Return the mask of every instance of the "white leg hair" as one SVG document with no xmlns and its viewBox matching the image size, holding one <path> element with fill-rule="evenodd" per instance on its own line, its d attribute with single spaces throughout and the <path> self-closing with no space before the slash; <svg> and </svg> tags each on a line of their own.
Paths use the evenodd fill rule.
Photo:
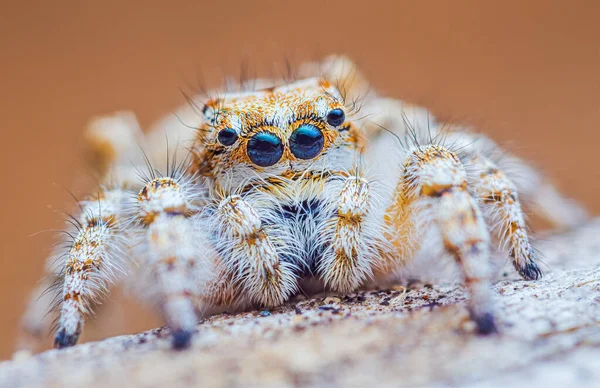
<svg viewBox="0 0 600 388">
<path fill-rule="evenodd" d="M 397 247 L 401 261 L 405 262 L 414 256 L 419 246 L 418 241 L 422 236 L 422 231 L 433 225 L 438 227 L 445 250 L 453 257 L 460 267 L 464 281 L 470 293 L 469 309 L 480 333 L 486 334 L 496 331 L 490 298 L 489 234 L 477 202 L 470 194 L 467 187 L 467 174 L 464 167 L 456 155 L 442 147 L 434 145 L 426 145 L 413 148 L 404 161 L 402 174 L 394 194 L 394 202 L 388 211 L 387 218 L 390 224 L 390 241 Z"/>
<path fill-rule="evenodd" d="M 95 200 L 83 201 L 81 214 L 77 227 L 77 231 L 69 248 L 59 264 L 59 270 L 65 278 L 62 289 L 62 302 L 60 306 L 60 313 L 57 323 L 55 346 L 60 347 L 70 346 L 75 344 L 82 330 L 85 316 L 91 313 L 91 305 L 99 302 L 101 296 L 106 294 L 109 283 L 115 281 L 118 274 L 124 273 L 123 262 L 126 255 L 126 233 L 122 226 L 126 217 L 125 212 L 127 199 L 131 193 L 120 188 L 102 190 Z"/>
<path fill-rule="evenodd" d="M 530 242 L 523 212 L 520 204 L 516 187 L 501 169 L 487 158 L 477 153 L 471 153 L 462 157 L 470 167 L 472 174 L 470 185 L 478 199 L 490 226 L 497 234 L 501 248 L 509 253 L 515 268 L 524 279 L 538 279 L 541 275 L 541 271 L 535 261 L 536 257 L 535 252 Z"/>
<path fill-rule="evenodd" d="M 326 187 L 323 191 L 333 197 L 325 199 L 332 208 L 323 210 L 325 213 L 334 215 L 317 228 L 314 247 L 316 253 L 320 255 L 318 271 L 328 288 L 343 293 L 351 292 L 372 279 L 378 263 L 392 251 L 383 240 L 380 220 L 374 220 L 377 215 L 375 209 L 377 205 L 371 193 L 369 182 L 359 175 L 345 177 L 339 177 L 326 183 Z"/>
<path fill-rule="evenodd" d="M 143 187 L 138 196 L 138 204 L 135 224 L 139 225 L 139 234 L 136 243 L 135 257 L 140 268 L 141 286 L 141 297 L 158 306 L 173 334 L 172 340 L 174 348 L 179 349 L 188 347 L 197 322 L 196 308 L 207 296 L 207 284 L 213 276 L 213 260 L 216 254 L 202 237 L 202 231 L 198 227 L 197 219 L 192 215 L 195 211 L 193 204 L 194 194 L 189 187 L 193 184 L 184 178 L 175 175 L 168 177 L 157 177 L 152 179 Z"/>
<path fill-rule="evenodd" d="M 414 137 L 422 144 L 433 143 L 443 145 L 462 154 L 462 149 L 474 151 L 486 157 L 508 176 L 520 194 L 526 207 L 530 208 L 534 213 L 554 226 L 561 229 L 571 228 L 584 223 L 588 217 L 586 210 L 576 202 L 565 197 L 538 171 L 519 158 L 502 149 L 486 136 L 472 133 L 468 129 L 437 122 L 434 116 L 423 108 L 411 105 L 399 100 L 382 98 L 377 97 L 369 103 L 379 109 L 364 120 L 370 143 L 367 149 L 367 157 L 377 162 L 377 158 L 386 158 L 398 152 L 390 147 L 391 142 L 397 149 L 399 145 L 392 140 L 395 135 L 401 140 L 410 142 L 409 138 Z"/>
<path fill-rule="evenodd" d="M 221 200 L 213 216 L 213 222 L 208 222 L 209 228 L 216 237 L 214 239 L 217 250 L 221 253 L 223 264 L 229 273 L 220 276 L 239 286 L 240 298 L 248 300 L 252 303 L 269 307 L 279 305 L 288 299 L 297 290 L 296 273 L 297 268 L 293 263 L 282 260 L 284 256 L 294 257 L 298 254 L 292 249 L 295 245 L 291 238 L 282 225 L 263 225 L 263 219 L 269 219 L 274 220 L 278 218 L 266 208 L 252 206 L 251 203 L 237 195 L 231 195 Z"/>
<path fill-rule="evenodd" d="M 92 307 L 101 302 L 110 282 L 117 280 L 124 273 L 126 260 L 131 245 L 129 224 L 131 205 L 130 201 L 134 196 L 134 191 L 128 190 L 139 185 L 139 178 L 136 173 L 137 169 L 145 164 L 141 148 L 145 143 L 138 123 L 133 114 L 126 112 L 119 112 L 112 115 L 95 118 L 90 121 L 86 135 L 96 174 L 107 184 L 100 188 L 98 195 L 80 202 L 80 215 L 68 221 L 73 225 L 65 231 L 69 237 L 65 254 L 52 254 L 48 259 L 46 279 L 32 294 L 21 324 L 22 332 L 18 347 L 28 350 L 41 347 L 40 343 L 47 328 L 52 311 L 48 311 L 48 305 L 57 307 L 56 331 L 55 346 L 62 347 L 72 345 L 76 342 L 83 327 L 85 316 L 91 314 Z M 56 298 L 56 303 L 47 303 L 51 298 Z"/>
<path fill-rule="evenodd" d="M 522 197 L 535 214 L 554 224 L 557 228 L 569 228 L 583 223 L 587 216 L 585 210 L 573 201 L 564 197 L 535 170 L 517 158 L 500 150 L 496 144 L 485 136 L 465 133 L 448 133 L 445 137 L 445 142 L 458 150 L 462 161 L 467 167 L 470 175 L 469 184 L 480 201 L 480 205 L 484 210 L 490 226 L 497 234 L 501 248 L 509 253 L 515 268 L 524 279 L 539 279 L 542 273 L 535 261 L 536 254 L 529 237 L 524 213 L 522 209 L 520 197 Z"/>
</svg>

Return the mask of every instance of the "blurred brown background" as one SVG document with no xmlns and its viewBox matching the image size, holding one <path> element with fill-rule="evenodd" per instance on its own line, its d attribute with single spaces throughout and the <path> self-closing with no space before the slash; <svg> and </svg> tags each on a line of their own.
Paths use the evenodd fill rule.
<svg viewBox="0 0 600 388">
<path fill-rule="evenodd" d="M 2 186 L 0 313 L 0 359 L 10 357 L 18 323 L 28 293 L 42 274 L 44 259 L 55 237 L 50 233 L 29 237 L 35 232 L 60 226 L 55 209 L 73 209 L 73 203 L 64 188 L 74 189 L 79 196 L 90 183 L 82 152 L 82 130 L 90 116 L 126 109 L 134 110 L 144 126 L 184 102 L 179 89 L 190 91 L 200 77 L 209 86 L 217 86 L 223 74 L 238 74 L 242 62 L 264 75 L 287 57 L 293 64 L 333 53 L 345 53 L 355 59 L 380 92 L 427 105 L 438 115 L 466 120 L 547 172 L 563 191 L 586 204 L 593 213 L 600 211 L 597 143 L 600 139 L 600 2 L 594 1 L 390 1 L 212 1 L 197 0 L 175 2 L 91 2 L 59 1 L 0 5 L 0 87 Z M 111 298 L 115 303 L 96 324 L 88 324 L 87 339 L 151 327 L 157 323 L 149 314 L 121 302 L 117 294 Z"/>
</svg>

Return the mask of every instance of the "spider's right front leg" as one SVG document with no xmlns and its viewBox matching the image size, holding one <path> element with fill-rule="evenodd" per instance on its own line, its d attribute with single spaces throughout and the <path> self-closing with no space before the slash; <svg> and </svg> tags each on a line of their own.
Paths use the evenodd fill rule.
<svg viewBox="0 0 600 388">
<path fill-rule="evenodd" d="M 271 219 L 277 219 L 276 214 L 260 214 L 273 211 L 255 208 L 247 201 L 238 195 L 231 195 L 221 201 L 215 214 L 217 223 L 212 226 L 215 237 L 215 244 L 221 256 L 222 264 L 226 273 L 225 277 L 230 279 L 234 284 L 239 286 L 239 292 L 253 303 L 268 307 L 281 304 L 297 291 L 296 267 L 293 263 L 283 260 L 284 256 L 292 257 L 296 255 L 291 235 L 285 231 L 283 225 L 265 225 L 261 215 Z"/>
</svg>

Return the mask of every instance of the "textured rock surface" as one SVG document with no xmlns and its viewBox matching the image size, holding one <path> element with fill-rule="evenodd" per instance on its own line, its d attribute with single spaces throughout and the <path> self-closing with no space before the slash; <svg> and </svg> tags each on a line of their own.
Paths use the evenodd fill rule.
<svg viewBox="0 0 600 388">
<path fill-rule="evenodd" d="M 167 328 L 133 335 L 116 337 L 59 351 L 53 350 L 35 356 L 15 355 L 14 360 L 0 364 L 0 387 L 25 385 L 88 386 L 177 386 L 181 385 L 228 386 L 245 384 L 267 386 L 312 385 L 367 386 L 448 386 L 509 386 L 600 385 L 600 219 L 569 234 L 549 237 L 538 244 L 547 265 L 546 276 L 538 282 L 521 281 L 511 275 L 495 283 L 495 300 L 501 335 L 484 338 L 474 335 L 464 306 L 465 294 L 460 286 L 441 282 L 434 285 L 415 282 L 383 291 L 366 291 L 343 297 L 324 297 L 302 300 L 271 311 L 214 316 L 200 324 L 192 349 L 181 352 L 170 351 Z"/>
</svg>

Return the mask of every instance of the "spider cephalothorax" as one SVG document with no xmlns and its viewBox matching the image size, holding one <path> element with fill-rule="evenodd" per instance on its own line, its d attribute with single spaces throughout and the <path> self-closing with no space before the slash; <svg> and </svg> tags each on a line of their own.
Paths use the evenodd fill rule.
<svg viewBox="0 0 600 388">
<path fill-rule="evenodd" d="M 516 270 L 526 279 L 537 279 L 541 274 L 529 238 L 517 190 L 534 205 L 534 210 L 558 224 L 574 225 L 584 213 L 542 181 L 535 171 L 516 158 L 505 155 L 503 161 L 493 161 L 490 155 L 496 147 L 489 139 L 459 130 L 445 130 L 420 109 L 373 94 L 362 96 L 362 116 L 346 104 L 370 88 L 346 58 L 333 57 L 316 73 L 317 66 L 305 67 L 306 79 L 292 82 L 273 81 L 271 86 L 257 90 L 220 94 L 204 100 L 203 110 L 182 109 L 175 120 L 165 119 L 144 137 L 136 133 L 137 122 L 126 114 L 95 120 L 88 136 L 100 157 L 101 166 L 110 166 L 110 181 L 97 197 L 83 202 L 66 254 L 58 257 L 57 273 L 52 274 L 59 289 L 56 347 L 74 345 L 82 329 L 85 316 L 107 287 L 109 280 L 132 276 L 142 298 L 156 305 L 173 331 L 173 345 L 178 348 L 189 346 L 200 311 L 278 306 L 299 292 L 311 292 L 307 284 L 342 294 L 389 278 L 427 247 L 433 247 L 436 255 L 453 257 L 470 292 L 469 310 L 480 334 L 497 331 L 490 299 L 490 245 L 494 242 L 507 251 Z M 151 157 L 182 147 L 192 148 L 189 163 L 167 165 L 163 176 L 154 168 L 140 180 L 134 173 L 148 158 L 136 151 L 139 140 Z M 24 321 L 29 332 L 40 333 L 40 308 L 32 305 Z M 525 179 L 512 180 L 504 171 L 507 159 Z M 171 137 L 190 140 L 174 146 L 163 142 L 165 129 Z M 128 269 L 127 262 L 137 262 L 137 269 Z"/>
<path fill-rule="evenodd" d="M 355 125 L 347 119 L 343 99 L 336 87 L 325 79 L 313 78 L 256 91 L 231 94 L 208 101 L 203 110 L 206 121 L 199 129 L 195 167 L 200 174 L 208 177 L 215 186 L 230 188 L 238 187 L 242 181 L 252 178 L 279 176 L 288 178 L 320 165 L 324 169 L 336 168 L 342 170 L 350 169 L 352 162 L 352 156 L 360 145 L 361 137 Z"/>
</svg>

